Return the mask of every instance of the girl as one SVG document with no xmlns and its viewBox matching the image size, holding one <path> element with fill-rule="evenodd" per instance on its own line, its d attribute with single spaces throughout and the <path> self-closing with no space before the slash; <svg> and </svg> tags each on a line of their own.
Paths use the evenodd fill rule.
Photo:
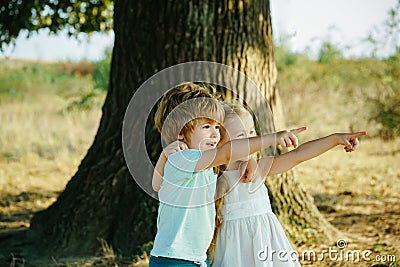
<svg viewBox="0 0 400 267">
<path fill-rule="evenodd" d="M 214 267 L 234 267 L 301 266 L 276 216 L 272 212 L 267 189 L 261 178 L 270 175 L 286 172 L 301 162 L 317 156 L 338 145 L 344 145 L 347 152 L 355 150 L 359 144 L 357 137 L 365 135 L 365 131 L 352 134 L 333 134 L 326 137 L 308 142 L 289 152 L 278 156 L 261 158 L 258 162 L 256 174 L 259 178 L 253 183 L 244 183 L 240 181 L 238 169 L 242 161 L 257 162 L 249 157 L 224 166 L 224 170 L 217 183 L 216 202 L 217 215 L 215 232 L 212 243 L 209 249 L 209 257 Z M 225 118 L 224 125 L 226 132 L 224 141 L 242 138 L 247 138 L 256 135 L 253 119 L 250 113 L 243 106 L 236 104 L 230 104 L 225 110 Z"/>
</svg>

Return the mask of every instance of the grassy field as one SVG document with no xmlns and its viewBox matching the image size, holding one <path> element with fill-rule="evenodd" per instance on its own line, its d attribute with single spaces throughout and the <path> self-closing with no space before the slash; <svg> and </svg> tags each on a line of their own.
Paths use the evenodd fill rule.
<svg viewBox="0 0 400 267">
<path fill-rule="evenodd" d="M 353 241 L 348 243 L 348 249 L 372 251 L 371 261 L 320 261 L 304 260 L 303 265 L 323 266 L 399 266 L 400 252 L 400 164 L 400 137 L 384 141 L 381 135 L 382 125 L 370 119 L 373 109 L 369 99 L 377 96 L 385 85 L 381 83 L 380 74 L 375 72 L 383 62 L 370 60 L 360 61 L 343 61 L 332 64 L 320 64 L 298 57 L 293 64 L 280 64 L 280 88 L 288 127 L 308 126 L 309 130 L 299 136 L 301 142 L 335 132 L 367 130 L 368 136 L 362 139 L 360 148 L 355 153 L 345 153 L 342 148 L 336 148 L 320 157 L 301 164 L 295 169 L 296 177 L 314 198 L 317 205 L 327 219 Z M 6 237 L 7 233 L 28 227 L 33 213 L 47 207 L 55 200 L 77 168 L 90 146 L 98 127 L 105 92 L 97 89 L 91 75 L 93 68 L 92 64 L 53 63 L 1 60 L 0 65 L 0 174 L 0 238 Z M 107 244 L 102 242 L 102 248 L 97 256 L 87 259 L 54 260 L 50 265 L 55 266 L 146 266 L 146 260 L 122 262 Z M 0 266 L 32 266 L 16 256 L 10 260 L 10 255 L 0 255 Z M 315 250 L 327 249 L 316 245 Z M 303 251 L 311 248 L 298 248 Z"/>
</svg>

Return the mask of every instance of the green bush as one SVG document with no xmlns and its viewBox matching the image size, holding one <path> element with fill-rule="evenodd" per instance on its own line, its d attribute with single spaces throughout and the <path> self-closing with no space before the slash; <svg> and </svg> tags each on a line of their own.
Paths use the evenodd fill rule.
<svg viewBox="0 0 400 267">
<path fill-rule="evenodd" d="M 384 68 L 379 81 L 380 84 L 377 96 L 371 99 L 374 106 L 372 113 L 371 120 L 378 122 L 381 126 L 380 133 L 384 139 L 391 139 L 397 136 L 400 136 L 400 64 L 400 50 L 396 54 L 385 60 L 385 68 Z"/>
<path fill-rule="evenodd" d="M 105 51 L 104 58 L 100 61 L 95 63 L 95 70 L 93 74 L 94 84 L 95 82 L 95 88 L 107 91 L 108 89 L 110 70 L 112 54 L 112 49 L 108 47 Z"/>
<path fill-rule="evenodd" d="M 342 53 L 339 48 L 335 46 L 335 45 L 328 41 L 324 41 L 321 46 L 319 53 L 318 58 L 319 63 L 326 64 L 331 62 L 332 60 L 339 59 L 343 58 Z"/>
</svg>

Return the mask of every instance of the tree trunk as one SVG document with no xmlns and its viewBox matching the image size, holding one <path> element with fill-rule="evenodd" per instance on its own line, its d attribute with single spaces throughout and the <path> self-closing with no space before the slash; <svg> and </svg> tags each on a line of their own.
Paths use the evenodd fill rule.
<svg viewBox="0 0 400 267">
<path fill-rule="evenodd" d="M 156 229 L 157 201 L 142 191 L 132 178 L 126 166 L 123 154 L 121 132 L 125 111 L 132 96 L 143 82 L 159 71 L 179 63 L 191 61 L 212 61 L 228 65 L 242 72 L 254 82 L 271 107 L 275 126 L 280 129 L 284 124 L 281 106 L 277 88 L 277 72 L 273 54 L 272 32 L 269 1 L 239 1 L 177 1 L 151 0 L 136 1 L 126 0 L 116 0 L 114 8 L 114 23 L 115 39 L 108 95 L 103 107 L 103 114 L 98 132 L 92 146 L 65 190 L 51 207 L 35 215 L 31 224 L 30 235 L 33 240 L 40 240 L 40 244 L 45 246 L 47 254 L 74 255 L 94 253 L 100 245 L 98 239 L 102 238 L 123 254 L 137 253 L 140 246 L 154 239 Z M 335 231 L 322 217 L 314 205 L 312 199 L 296 182 L 294 176 L 290 173 L 279 179 L 269 179 L 268 185 L 277 208 L 277 213 L 293 241 L 302 244 L 311 234 L 317 241 L 322 236 L 331 238 Z M 247 102 L 260 107 L 265 102 L 253 92 L 248 92 L 238 83 L 236 91 Z M 152 127 L 148 127 L 150 153 L 154 160 L 160 151 L 159 136 Z M 265 125 L 267 130 L 273 130 L 273 124 L 260 117 L 260 125 Z M 225 92 L 228 99 L 231 93 Z"/>
</svg>

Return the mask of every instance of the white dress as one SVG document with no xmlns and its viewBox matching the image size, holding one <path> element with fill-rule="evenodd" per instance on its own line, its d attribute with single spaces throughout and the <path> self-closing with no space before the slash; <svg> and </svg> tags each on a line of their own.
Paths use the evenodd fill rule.
<svg viewBox="0 0 400 267">
<path fill-rule="evenodd" d="M 224 204 L 221 212 L 222 214 L 223 222 L 217 239 L 215 257 L 212 267 L 261 267 L 300 266 L 297 255 L 293 249 L 282 227 L 274 213 L 272 211 L 268 195 L 268 189 L 264 184 L 262 179 L 257 179 L 256 183 L 242 183 L 239 179 L 239 171 L 225 171 L 224 173 L 230 185 L 230 191 L 224 196 Z"/>
</svg>

